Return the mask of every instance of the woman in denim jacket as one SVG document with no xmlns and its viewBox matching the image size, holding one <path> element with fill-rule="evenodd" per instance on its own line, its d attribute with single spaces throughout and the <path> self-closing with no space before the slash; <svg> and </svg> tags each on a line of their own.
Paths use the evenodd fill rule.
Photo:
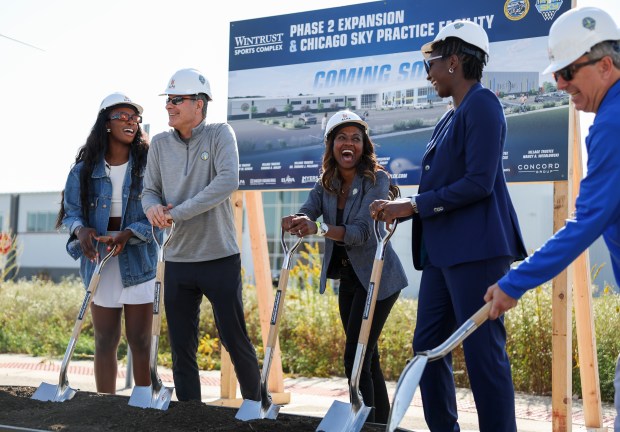
<svg viewBox="0 0 620 432">
<path fill-rule="evenodd" d="M 377 161 L 374 146 L 368 134 L 368 124 L 352 111 L 343 110 L 333 115 L 327 123 L 324 136 L 325 142 L 321 177 L 296 215 L 285 216 L 282 220 L 282 228 L 291 234 L 302 236 L 314 234 L 325 237 L 325 249 L 320 279 L 320 293 L 326 290 L 326 278 L 340 280 L 338 291 L 339 310 L 346 337 L 343 362 L 346 376 L 351 379 L 360 331 L 367 298 L 367 289 L 370 279 L 377 246 L 372 220 L 367 208 L 374 200 L 397 196 L 399 191 L 391 182 L 389 175 Z M 360 376 L 359 389 L 363 397 L 364 404 L 376 408 L 368 415 L 367 422 L 387 423 L 390 407 L 387 388 L 380 364 L 378 340 L 390 312 L 402 290 L 408 283 L 403 266 L 389 242 L 385 252 L 385 260 L 366 351 Z M 316 219 L 322 216 L 323 223 Z"/>
<path fill-rule="evenodd" d="M 140 128 L 142 107 L 120 93 L 113 93 L 103 100 L 95 123 L 86 142 L 79 150 L 74 164 L 68 176 L 58 217 L 57 227 L 64 225 L 70 233 L 66 251 L 75 259 L 80 258 L 80 274 L 87 287 L 96 267 L 96 258 L 117 246 L 114 255 L 103 268 L 99 285 L 91 306 L 95 337 L 95 378 L 98 392 L 115 394 L 117 368 L 117 349 L 120 341 L 122 312 L 125 311 L 125 330 L 133 358 L 134 375 L 136 386 L 150 386 L 149 354 L 150 349 L 154 284 L 157 260 L 157 246 L 152 237 L 151 226 L 142 210 L 141 201 L 143 173 L 147 158 L 148 140 Z"/>
</svg>

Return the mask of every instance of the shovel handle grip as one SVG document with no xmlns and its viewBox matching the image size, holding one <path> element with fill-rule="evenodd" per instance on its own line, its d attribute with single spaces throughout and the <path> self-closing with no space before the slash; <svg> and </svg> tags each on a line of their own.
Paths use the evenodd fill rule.
<svg viewBox="0 0 620 432">
<path fill-rule="evenodd" d="M 176 225 L 174 221 L 175 220 L 169 219 L 167 220 L 171 222 L 171 226 L 167 236 L 165 240 L 163 240 L 163 243 L 160 243 L 157 237 L 155 230 L 155 226 L 151 225 L 152 231 L 152 236 L 155 242 L 159 247 L 159 248 L 163 250 L 168 244 L 171 241 L 174 234 Z"/>
<path fill-rule="evenodd" d="M 476 327 L 478 327 L 485 322 L 488 318 L 489 313 L 491 308 L 491 302 L 488 302 L 475 313 L 470 319 L 475 323 Z"/>
<path fill-rule="evenodd" d="M 303 241 L 303 237 L 298 237 L 295 243 L 289 248 L 288 244 L 286 243 L 284 239 L 286 231 L 281 226 L 281 245 L 285 256 L 282 267 L 282 270 L 291 268 L 291 259 L 293 254 Z"/>
</svg>

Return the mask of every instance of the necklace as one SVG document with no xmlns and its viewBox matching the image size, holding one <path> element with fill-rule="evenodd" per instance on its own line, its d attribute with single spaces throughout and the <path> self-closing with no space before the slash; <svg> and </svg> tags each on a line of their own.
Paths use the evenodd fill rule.
<svg viewBox="0 0 620 432">
<path fill-rule="evenodd" d="M 350 189 L 350 185 L 348 188 L 343 188 L 340 190 L 340 194 L 343 195 L 349 194 L 348 193 Z"/>
</svg>

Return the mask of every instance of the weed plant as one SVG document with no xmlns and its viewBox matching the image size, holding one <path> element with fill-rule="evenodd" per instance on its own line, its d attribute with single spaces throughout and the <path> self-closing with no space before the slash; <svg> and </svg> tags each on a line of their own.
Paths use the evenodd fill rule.
<svg viewBox="0 0 620 432">
<path fill-rule="evenodd" d="M 306 244 L 290 272 L 279 333 L 283 371 L 289 375 L 329 377 L 343 375 L 342 357 L 344 345 L 344 333 L 338 312 L 337 285 L 329 283 L 325 295 L 318 294 L 318 283 L 321 262 L 318 246 Z M 0 352 L 63 358 L 85 292 L 80 279 L 69 278 L 57 283 L 38 279 L 0 282 Z M 515 389 L 526 393 L 551 395 L 552 337 L 551 289 L 549 284 L 527 293 L 505 317 L 508 338 L 507 349 L 511 363 Z M 614 395 L 613 380 L 616 361 L 620 349 L 620 296 L 607 287 L 593 299 L 593 313 L 602 400 L 611 402 Z M 417 300 L 401 298 L 395 305 L 386 323 L 379 342 L 381 362 L 386 379 L 397 380 L 408 359 L 412 358 L 412 340 L 417 309 Z M 198 359 L 201 369 L 220 369 L 220 343 L 209 302 L 205 298 L 201 310 Z M 249 336 L 256 347 L 259 362 L 263 362 L 264 352 L 256 290 L 244 274 L 244 303 Z M 89 312 L 86 317 L 73 358 L 92 358 L 94 351 L 93 331 Z M 453 368 L 457 387 L 469 387 L 461 346 L 453 351 Z M 572 344 L 573 394 L 581 395 L 581 389 L 576 331 L 573 324 Z M 160 364 L 171 367 L 171 360 L 166 321 L 164 316 L 159 344 Z M 126 343 L 122 338 L 119 354 L 121 361 L 126 357 Z M 272 303 L 267 306 L 271 314 Z"/>
</svg>

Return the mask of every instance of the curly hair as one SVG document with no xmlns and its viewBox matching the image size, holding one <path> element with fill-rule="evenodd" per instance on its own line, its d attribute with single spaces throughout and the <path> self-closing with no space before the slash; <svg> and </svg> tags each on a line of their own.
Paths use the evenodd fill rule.
<svg viewBox="0 0 620 432">
<path fill-rule="evenodd" d="M 109 134 L 106 126 L 110 113 L 114 109 L 124 105 L 115 105 L 104 110 L 99 113 L 96 120 L 84 145 L 79 148 L 74 165 L 83 162 L 82 168 L 80 171 L 80 201 L 82 204 L 82 215 L 88 221 L 88 207 L 84 205 L 88 200 L 88 196 L 91 176 L 95 166 L 101 159 L 105 157 L 109 142 Z M 143 132 L 138 123 L 138 130 L 131 144 L 130 151 L 133 161 L 131 188 L 137 188 L 139 184 L 138 179 L 146 166 L 149 141 L 147 134 Z M 60 209 L 57 216 L 56 223 L 56 230 L 62 226 L 62 221 L 65 216 L 64 201 L 64 189 L 61 193 Z M 134 108 L 128 105 L 126 107 Z"/>
<path fill-rule="evenodd" d="M 334 144 L 334 139 L 338 132 L 344 127 L 352 125 L 358 127 L 363 133 L 363 146 L 362 155 L 357 166 L 357 173 L 368 179 L 375 185 L 377 171 L 387 171 L 382 165 L 378 163 L 373 143 L 365 129 L 357 123 L 343 123 L 337 127 L 327 136 L 325 151 L 323 157 L 322 166 L 321 183 L 324 189 L 330 193 L 338 194 L 335 180 L 343 181 L 338 168 L 338 164 L 333 154 Z M 389 198 L 393 199 L 400 196 L 400 191 L 398 187 L 390 182 L 389 194 Z"/>
<path fill-rule="evenodd" d="M 445 58 L 454 54 L 459 57 L 463 66 L 463 70 L 464 78 L 469 79 L 474 79 L 479 82 L 482 77 L 482 71 L 488 60 L 488 55 L 479 48 L 456 37 L 449 37 L 444 40 L 435 42 L 432 46 L 432 50 L 437 52 Z"/>
</svg>

